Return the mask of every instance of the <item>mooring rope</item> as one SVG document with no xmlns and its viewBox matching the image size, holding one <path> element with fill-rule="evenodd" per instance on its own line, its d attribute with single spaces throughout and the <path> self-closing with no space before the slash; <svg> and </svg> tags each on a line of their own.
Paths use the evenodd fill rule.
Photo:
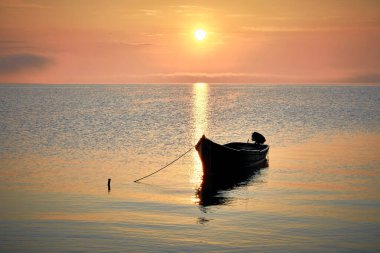
<svg viewBox="0 0 380 253">
<path fill-rule="evenodd" d="M 148 175 L 138 179 L 133 182 L 137 182 L 150 176 L 157 173 L 162 170 L 166 168 L 184 156 L 191 151 L 194 147 L 193 145 L 191 148 L 181 155 L 174 160 L 163 167 L 155 171 Z"/>
</svg>

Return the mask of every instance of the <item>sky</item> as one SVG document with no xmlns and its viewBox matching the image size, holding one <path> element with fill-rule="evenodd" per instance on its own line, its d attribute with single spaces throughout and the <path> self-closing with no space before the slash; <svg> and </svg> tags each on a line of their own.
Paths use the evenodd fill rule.
<svg viewBox="0 0 380 253">
<path fill-rule="evenodd" d="M 0 0 L 0 83 L 116 84 L 131 83 L 190 83 L 199 82 L 216 83 L 331 84 L 380 84 L 380 1 L 374 0 L 222 0 L 210 1 L 122 0 Z M 203 41 L 194 39 L 194 31 L 201 28 L 208 33 Z"/>
</svg>

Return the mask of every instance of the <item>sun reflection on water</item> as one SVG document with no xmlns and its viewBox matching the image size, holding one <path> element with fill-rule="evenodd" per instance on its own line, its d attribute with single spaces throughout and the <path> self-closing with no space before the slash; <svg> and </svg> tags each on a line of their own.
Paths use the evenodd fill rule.
<svg viewBox="0 0 380 253">
<path fill-rule="evenodd" d="M 193 131 L 193 143 L 197 142 L 201 136 L 207 132 L 208 100 L 208 93 L 209 87 L 207 83 L 195 83 L 193 86 Z M 194 166 L 191 175 L 191 181 L 197 188 L 201 184 L 202 178 L 202 164 L 196 150 L 193 150 L 193 162 Z"/>
</svg>

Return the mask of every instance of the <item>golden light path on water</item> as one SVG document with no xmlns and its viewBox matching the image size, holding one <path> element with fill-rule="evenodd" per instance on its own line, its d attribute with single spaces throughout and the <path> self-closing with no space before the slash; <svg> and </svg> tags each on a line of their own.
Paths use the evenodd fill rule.
<svg viewBox="0 0 380 253">
<path fill-rule="evenodd" d="M 194 83 L 193 86 L 193 113 L 193 138 L 192 136 L 193 143 L 196 143 L 203 134 L 206 134 L 208 125 L 207 123 L 208 113 L 208 95 L 209 87 L 207 83 Z M 203 171 L 202 170 L 202 164 L 197 152 L 194 148 L 193 155 L 193 165 L 194 163 L 193 169 L 191 173 L 190 180 L 196 187 L 199 186 L 202 180 Z"/>
</svg>

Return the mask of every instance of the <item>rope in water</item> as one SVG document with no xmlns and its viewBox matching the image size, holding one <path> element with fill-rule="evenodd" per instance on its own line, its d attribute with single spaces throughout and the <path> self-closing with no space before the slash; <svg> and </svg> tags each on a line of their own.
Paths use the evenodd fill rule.
<svg viewBox="0 0 380 253">
<path fill-rule="evenodd" d="M 184 156 L 192 150 L 194 146 L 191 147 L 191 148 L 177 158 L 163 167 L 155 171 L 148 175 L 138 179 L 133 182 L 136 182 L 140 181 L 142 180 L 157 173 L 162 170 L 166 168 Z"/>
</svg>

